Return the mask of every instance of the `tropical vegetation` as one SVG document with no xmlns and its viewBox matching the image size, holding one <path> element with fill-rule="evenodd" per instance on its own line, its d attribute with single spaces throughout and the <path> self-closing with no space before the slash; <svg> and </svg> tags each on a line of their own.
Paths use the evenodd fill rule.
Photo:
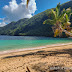
<svg viewBox="0 0 72 72">
<path fill-rule="evenodd" d="M 60 9 L 60 2 L 55 9 L 51 9 L 51 10 L 53 14 L 51 15 L 52 17 L 51 18 L 53 19 L 48 19 L 43 22 L 43 24 L 47 23 L 46 24 L 48 23 L 49 25 L 49 23 L 53 25 L 52 28 L 54 33 L 54 37 L 58 36 L 61 37 L 62 36 L 62 32 L 65 32 L 66 35 L 72 36 L 72 32 L 71 34 L 72 31 L 70 25 L 71 25 L 70 21 L 71 13 L 72 15 L 71 10 L 71 8 L 69 8 L 65 9 L 65 7 L 61 12 Z"/>
</svg>

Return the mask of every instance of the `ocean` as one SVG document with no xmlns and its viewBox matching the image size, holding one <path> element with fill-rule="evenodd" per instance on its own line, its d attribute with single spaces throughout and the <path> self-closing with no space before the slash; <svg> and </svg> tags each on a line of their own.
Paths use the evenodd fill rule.
<svg viewBox="0 0 72 72">
<path fill-rule="evenodd" d="M 42 46 L 54 44 L 67 43 L 71 43 L 72 42 L 72 38 L 56 38 L 48 37 L 44 37 L 30 36 L 0 36 L 0 51 L 12 50 L 17 49 L 30 48 Z"/>
</svg>

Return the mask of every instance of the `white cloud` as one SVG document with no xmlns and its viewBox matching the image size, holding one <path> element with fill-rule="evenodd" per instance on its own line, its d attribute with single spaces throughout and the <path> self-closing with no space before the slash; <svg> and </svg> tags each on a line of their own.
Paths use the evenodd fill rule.
<svg viewBox="0 0 72 72">
<path fill-rule="evenodd" d="M 5 21 L 4 23 L 3 21 L 1 24 L 0 22 L 0 27 L 2 27 L 6 25 Z"/>
<path fill-rule="evenodd" d="M 3 8 L 4 12 L 6 16 L 6 18 L 4 18 L 3 22 L 10 23 L 12 21 L 16 21 L 23 18 L 31 18 L 32 17 L 32 13 L 33 15 L 37 9 L 36 7 L 36 3 L 35 0 L 30 0 L 28 7 L 27 9 L 26 4 L 27 0 L 20 0 L 23 1 L 19 4 L 17 4 L 16 0 L 13 0 L 9 2 L 9 5 L 5 5 Z"/>
</svg>

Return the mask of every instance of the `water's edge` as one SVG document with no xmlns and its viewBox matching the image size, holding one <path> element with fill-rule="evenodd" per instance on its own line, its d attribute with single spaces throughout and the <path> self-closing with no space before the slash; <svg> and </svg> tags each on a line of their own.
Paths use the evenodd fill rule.
<svg viewBox="0 0 72 72">
<path fill-rule="evenodd" d="M 0 55 L 2 55 L 12 53 L 24 51 L 33 50 L 46 48 L 57 47 L 61 46 L 72 45 L 72 41 L 71 43 L 66 43 L 56 44 L 48 45 L 37 47 L 30 48 L 18 49 L 10 50 L 4 51 L 0 51 Z"/>
</svg>

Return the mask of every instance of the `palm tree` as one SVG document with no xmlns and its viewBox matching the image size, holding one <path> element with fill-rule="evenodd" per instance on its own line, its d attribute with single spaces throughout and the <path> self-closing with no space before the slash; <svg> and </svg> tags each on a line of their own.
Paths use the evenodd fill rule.
<svg viewBox="0 0 72 72">
<path fill-rule="evenodd" d="M 66 35 L 72 36 L 70 25 L 71 25 L 70 20 L 71 13 L 71 9 L 69 8 L 65 9 L 67 10 L 63 9 L 61 12 L 60 9 L 60 3 L 59 3 L 56 8 L 57 9 L 51 9 L 51 11 L 53 15 L 52 14 L 52 19 L 48 19 L 43 22 L 44 25 L 45 23 L 48 24 L 46 23 L 50 24 L 48 23 L 53 24 L 53 27 L 52 28 L 54 33 L 54 37 L 59 36 L 61 36 L 63 31 L 64 32 L 65 32 Z"/>
</svg>

